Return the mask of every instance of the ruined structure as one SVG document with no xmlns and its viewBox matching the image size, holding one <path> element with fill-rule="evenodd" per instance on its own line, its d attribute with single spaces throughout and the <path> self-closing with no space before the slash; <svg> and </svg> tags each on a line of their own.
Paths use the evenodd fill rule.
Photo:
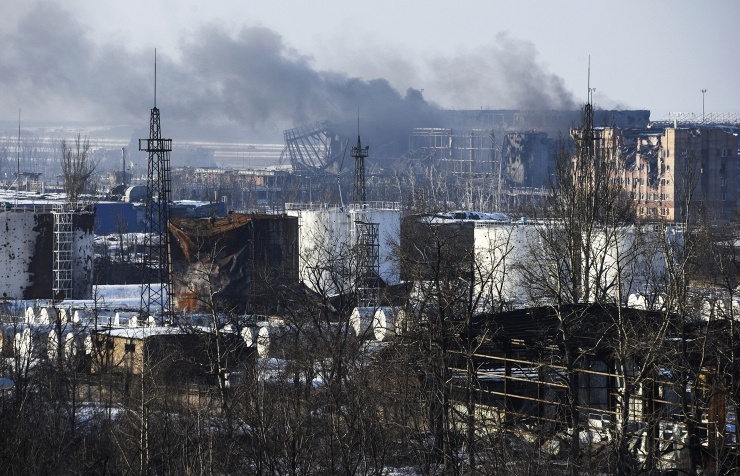
<svg viewBox="0 0 740 476">
<path fill-rule="evenodd" d="M 280 286 L 290 286 L 298 282 L 298 218 L 281 215 L 260 215 L 230 214 L 222 218 L 199 219 L 195 218 L 171 218 L 170 223 L 172 275 L 174 306 L 180 310 L 248 313 L 255 307 L 263 312 L 271 306 L 276 305 L 275 290 Z"/>
<path fill-rule="evenodd" d="M 229 170 L 213 168 L 195 167 L 185 167 L 172 169 L 172 191 L 174 200 L 193 200 L 222 203 L 229 210 L 245 213 L 267 212 L 282 211 L 285 200 L 286 188 L 292 186 L 294 178 L 288 171 L 276 169 L 242 170 Z"/>
<path fill-rule="evenodd" d="M 458 326 L 459 338 L 451 341 L 463 342 L 470 338 L 479 343 L 474 356 L 476 411 L 479 426 L 506 426 L 524 423 L 539 437 L 549 442 L 543 446 L 557 454 L 559 446 L 572 445 L 574 437 L 585 452 L 623 443 L 637 463 L 663 470 L 693 471 L 696 466 L 714 466 L 717 457 L 735 446 L 734 407 L 718 370 L 731 363 L 721 352 L 707 352 L 695 336 L 708 331 L 723 336 L 717 343 L 723 350 L 733 345 L 726 321 L 681 324 L 681 319 L 661 313 L 609 306 L 583 304 L 532 308 L 494 314 L 480 314 L 466 327 Z M 644 361 L 648 353 L 644 348 L 629 354 L 619 351 L 618 333 L 606 331 L 620 319 L 646 336 L 653 335 L 666 319 L 675 320 L 676 326 L 657 344 L 660 348 L 653 360 Z M 680 380 L 681 365 L 697 368 L 697 380 Z M 451 371 L 465 374 L 466 366 L 461 354 Z M 453 394 L 464 395 L 463 379 L 457 379 Z"/>
<path fill-rule="evenodd" d="M 509 133 L 505 135 L 502 150 L 502 178 L 507 185 L 514 187 L 543 188 L 550 186 L 551 176 L 554 172 L 554 162 L 553 153 L 555 140 L 543 132 L 530 131 Z"/>
<path fill-rule="evenodd" d="M 634 203 L 638 218 L 659 221 L 683 220 L 689 207 L 706 210 L 709 219 L 721 222 L 733 219 L 737 211 L 739 186 L 737 161 L 739 145 L 737 133 L 720 126 L 687 125 L 675 127 L 636 129 L 596 128 L 595 139 L 597 151 L 605 156 L 618 158 L 615 180 L 622 185 Z"/>
<path fill-rule="evenodd" d="M 295 172 L 312 174 L 323 173 L 330 170 L 337 171 L 347 143 L 335 131 L 335 127 L 328 121 L 319 121 L 311 124 L 284 131 L 285 147 L 281 156 L 281 162 L 290 161 Z"/>
</svg>

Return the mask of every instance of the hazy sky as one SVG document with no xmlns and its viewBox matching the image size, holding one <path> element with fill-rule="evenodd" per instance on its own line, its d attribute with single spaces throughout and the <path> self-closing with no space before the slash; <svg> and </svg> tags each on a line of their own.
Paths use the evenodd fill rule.
<svg viewBox="0 0 740 476">
<path fill-rule="evenodd" d="M 358 113 L 391 123 L 424 118 L 433 126 L 436 109 L 518 108 L 529 109 L 577 108 L 586 99 L 588 62 L 591 57 L 591 83 L 597 108 L 651 109 L 653 119 L 665 118 L 670 111 L 702 113 L 702 89 L 706 89 L 706 112 L 740 112 L 740 1 L 638 0 L 603 1 L 385 0 L 248 1 L 222 0 L 86 0 L 40 1 L 3 0 L 0 33 L 0 120 L 17 120 L 19 108 L 27 121 L 64 120 L 146 125 L 153 100 L 153 64 L 155 47 L 158 55 L 157 106 L 161 109 L 163 126 L 169 122 L 181 134 L 201 134 L 205 137 L 229 136 L 281 138 L 283 128 L 320 119 L 347 120 Z"/>
</svg>

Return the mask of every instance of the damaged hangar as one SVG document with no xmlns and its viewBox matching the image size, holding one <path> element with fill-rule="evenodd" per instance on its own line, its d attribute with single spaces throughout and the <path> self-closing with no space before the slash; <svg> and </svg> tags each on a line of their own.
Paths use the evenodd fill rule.
<svg viewBox="0 0 740 476">
<path fill-rule="evenodd" d="M 298 218 L 281 215 L 230 214 L 222 218 L 172 218 L 168 225 L 171 241 L 172 288 L 175 306 L 180 310 L 201 311 L 213 309 L 217 311 L 251 312 L 256 305 L 265 313 L 274 303 L 274 290 L 277 285 L 288 285 L 298 282 Z"/>
</svg>

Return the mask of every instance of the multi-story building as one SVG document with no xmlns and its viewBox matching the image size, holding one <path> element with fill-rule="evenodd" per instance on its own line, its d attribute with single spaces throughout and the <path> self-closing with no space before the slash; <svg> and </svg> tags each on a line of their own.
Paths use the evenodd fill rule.
<svg viewBox="0 0 740 476">
<path fill-rule="evenodd" d="M 596 130 L 597 146 L 607 157 L 618 157 L 614 180 L 623 187 L 635 204 L 637 217 L 645 220 L 666 221 L 680 221 L 686 218 L 687 211 L 704 213 L 709 220 L 722 222 L 733 219 L 738 210 L 738 202 L 740 166 L 738 162 L 738 135 L 734 129 L 715 125 L 703 125 L 681 126 L 675 127 L 634 129 L 601 128 Z"/>
</svg>

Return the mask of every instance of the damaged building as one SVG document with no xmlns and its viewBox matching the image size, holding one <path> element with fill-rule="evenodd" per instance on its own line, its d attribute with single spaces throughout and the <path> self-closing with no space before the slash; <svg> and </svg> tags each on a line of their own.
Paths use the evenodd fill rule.
<svg viewBox="0 0 740 476">
<path fill-rule="evenodd" d="M 596 128 L 596 146 L 604 155 L 618 157 L 615 182 L 622 185 L 635 205 L 637 216 L 642 219 L 660 221 L 683 220 L 687 212 L 685 203 L 690 193 L 692 206 L 707 212 L 711 220 L 722 222 L 733 219 L 737 213 L 738 201 L 738 166 L 737 161 L 739 145 L 737 132 L 720 126 L 708 125 L 676 125 L 672 127 L 661 127 L 637 129 Z"/>
<path fill-rule="evenodd" d="M 216 310 L 220 312 L 249 312 L 255 307 L 264 312 L 275 305 L 275 288 L 282 285 L 288 286 L 298 282 L 298 218 L 281 215 L 262 215 L 230 214 L 221 218 L 171 218 L 168 227 L 171 238 L 171 256 L 173 300 L 177 309 L 191 311 Z"/>
<path fill-rule="evenodd" d="M 3 299 L 12 300 L 51 299 L 90 299 L 92 295 L 93 273 L 93 241 L 94 215 L 88 212 L 74 211 L 41 211 L 5 211 L 0 214 L 4 231 L 0 240 L 0 270 L 0 285 Z"/>
<path fill-rule="evenodd" d="M 550 177 L 555 173 L 555 167 L 553 153 L 555 141 L 543 132 L 530 131 L 524 132 L 507 133 L 504 138 L 502 154 L 503 152 L 502 177 L 506 183 L 513 187 L 542 188 L 551 186 Z"/>
</svg>

